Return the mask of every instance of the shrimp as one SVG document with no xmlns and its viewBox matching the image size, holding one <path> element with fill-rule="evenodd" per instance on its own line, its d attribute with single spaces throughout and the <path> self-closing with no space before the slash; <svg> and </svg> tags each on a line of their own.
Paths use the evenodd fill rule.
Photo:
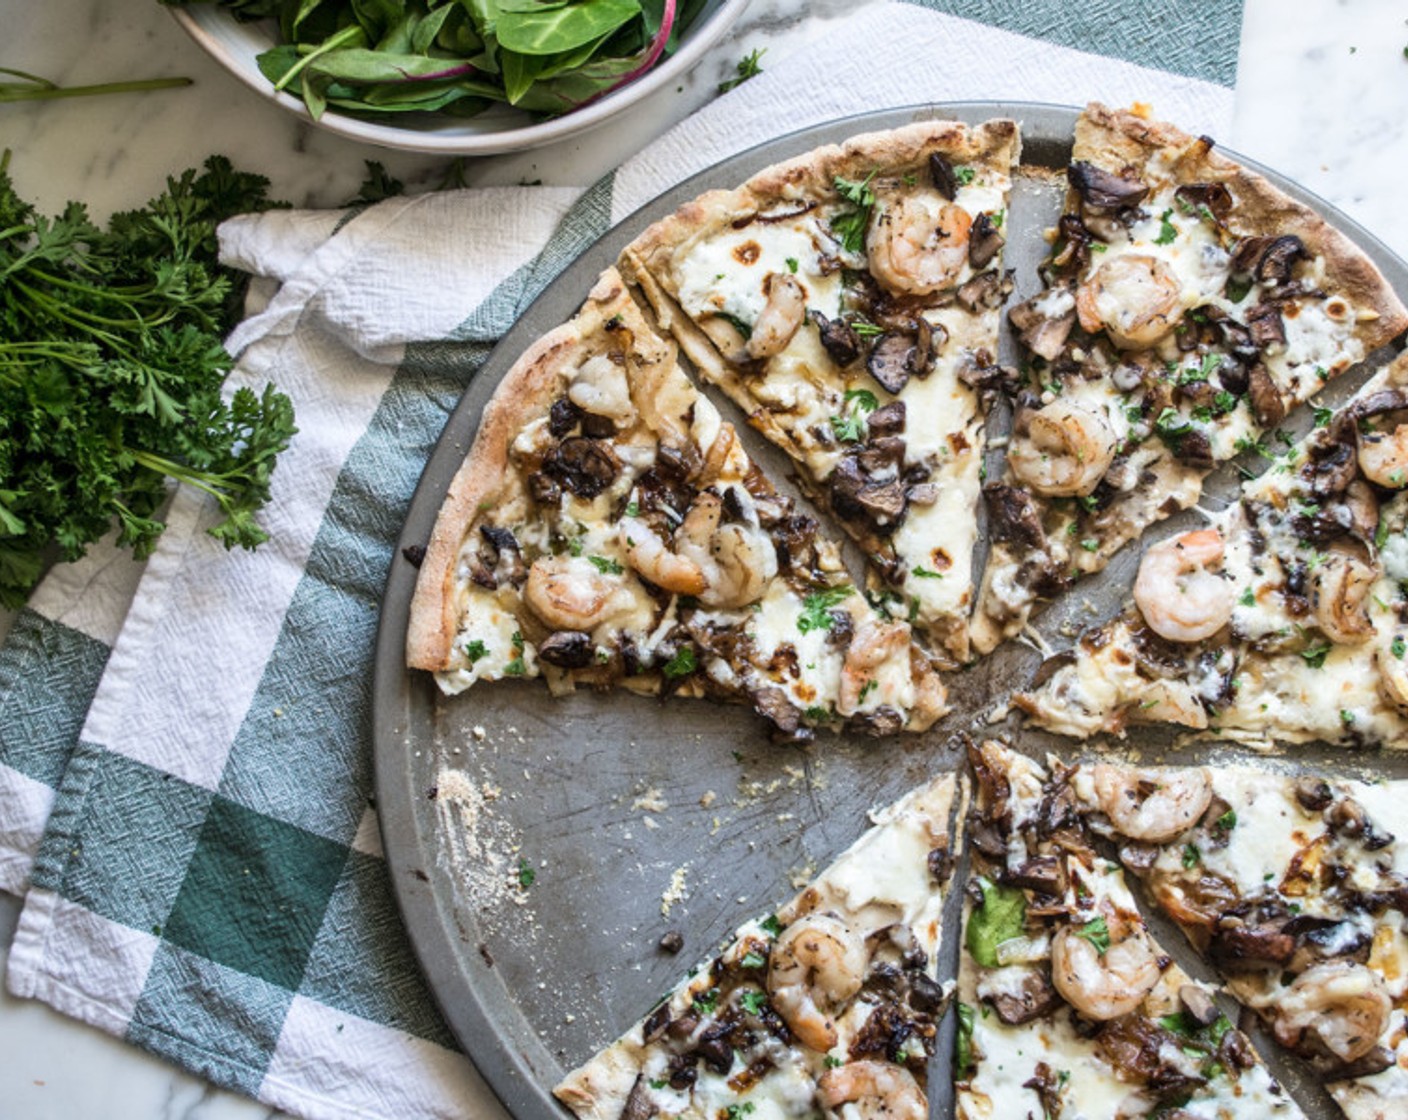
<svg viewBox="0 0 1408 1120">
<path fill-rule="evenodd" d="M 1062 926 L 1052 941 L 1052 982 L 1059 994 L 1080 1014 L 1094 1021 L 1108 1021 L 1134 1011 L 1157 983 L 1161 974 L 1157 954 L 1143 927 L 1120 915 L 1106 913 L 1105 917 L 1110 943 L 1103 953 L 1077 926 Z"/>
<path fill-rule="evenodd" d="M 1088 495 L 1094 490 L 1109 468 L 1117 452 L 1118 440 L 1106 420 L 1092 410 L 1059 398 L 1039 409 L 1019 416 L 1008 453 L 1008 460 L 1014 474 L 1040 495 L 1066 497 Z"/>
<path fill-rule="evenodd" d="M 819 1096 L 828 1116 L 844 1120 L 927 1120 L 928 1112 L 927 1096 L 909 1070 L 899 1065 L 871 1060 L 858 1060 L 825 1071 L 818 1080 Z"/>
<path fill-rule="evenodd" d="M 1078 288 L 1076 295 L 1077 314 L 1082 328 L 1091 333 L 1104 330 L 1117 346 L 1128 349 L 1142 349 L 1152 346 L 1174 329 L 1183 316 L 1180 284 L 1171 269 L 1157 258 L 1139 254 L 1121 254 L 1106 262 Z"/>
<path fill-rule="evenodd" d="M 1221 565 L 1225 544 L 1216 529 L 1204 529 L 1186 533 L 1151 547 L 1142 558 L 1133 591 L 1134 600 L 1150 628 L 1166 639 L 1178 642 L 1197 642 L 1214 634 L 1230 621 L 1234 603 L 1233 586 L 1215 569 Z"/>
<path fill-rule="evenodd" d="M 775 545 L 753 518 L 721 525 L 723 506 L 718 496 L 705 490 L 697 496 L 669 545 L 643 519 L 627 516 L 620 523 L 620 537 L 629 565 L 650 582 L 674 594 L 696 596 L 704 606 L 716 609 L 736 609 L 758 601 L 778 571 Z M 734 488 L 746 512 L 751 513 L 751 501 L 740 488 Z"/>
<path fill-rule="evenodd" d="M 619 581 L 595 569 L 585 558 L 544 558 L 535 561 L 529 571 L 524 593 L 525 602 L 544 623 L 555 630 L 589 631 L 614 617 L 623 608 L 620 593 L 623 589 Z"/>
<path fill-rule="evenodd" d="M 1345 1063 L 1356 1061 L 1373 1050 L 1389 1021 L 1393 1003 L 1381 978 L 1365 965 L 1349 960 L 1336 960 L 1315 965 L 1298 976 L 1275 1005 L 1274 1035 L 1282 1044 L 1299 1051 L 1324 1049 Z"/>
<path fill-rule="evenodd" d="M 1360 431 L 1359 436 L 1358 461 L 1363 475 L 1378 485 L 1392 489 L 1402 489 L 1408 485 L 1408 423 L 1397 424 L 1391 431 Z"/>
<path fill-rule="evenodd" d="M 767 986 L 772 1004 L 799 1040 L 816 1051 L 824 1052 L 835 1046 L 838 1039 L 834 1018 L 861 988 L 868 959 L 862 937 L 832 913 L 812 913 L 792 923 L 780 934 L 769 956 Z"/>
<path fill-rule="evenodd" d="M 749 357 L 759 359 L 771 357 L 784 350 L 804 321 L 806 312 L 806 291 L 794 276 L 783 273 L 771 273 L 764 279 L 763 289 L 767 302 L 754 324 L 746 346 Z"/>
<path fill-rule="evenodd" d="M 910 643 L 910 630 L 905 624 L 897 622 L 885 623 L 867 622 L 855 635 L 848 647 L 841 671 L 836 711 L 843 716 L 853 715 L 859 709 L 863 698 L 871 691 L 879 692 L 878 670 L 897 655 L 903 655 L 907 662 Z"/>
<path fill-rule="evenodd" d="M 1392 656 L 1390 651 L 1381 647 L 1375 650 L 1375 662 L 1378 673 L 1378 690 L 1383 699 L 1404 715 L 1408 715 L 1408 667 L 1402 659 Z"/>
<path fill-rule="evenodd" d="M 1101 762 L 1094 767 L 1093 778 L 1098 805 L 1121 835 L 1133 840 L 1156 843 L 1168 841 L 1190 828 L 1204 815 L 1212 798 L 1211 781 L 1205 768 L 1190 768 L 1133 772 Z"/>
<path fill-rule="evenodd" d="M 955 283 L 968 259 L 972 218 L 966 210 L 952 203 L 944 204 L 937 214 L 918 196 L 906 195 L 896 198 L 878 200 L 866 239 L 867 256 L 871 273 L 885 289 L 893 294 L 930 295 Z"/>
<path fill-rule="evenodd" d="M 1361 557 L 1342 549 L 1334 549 L 1317 568 L 1312 582 L 1311 603 L 1317 625 L 1332 642 L 1346 644 L 1361 644 L 1376 632 L 1367 612 L 1369 597 L 1378 575 L 1377 567 Z"/>
</svg>

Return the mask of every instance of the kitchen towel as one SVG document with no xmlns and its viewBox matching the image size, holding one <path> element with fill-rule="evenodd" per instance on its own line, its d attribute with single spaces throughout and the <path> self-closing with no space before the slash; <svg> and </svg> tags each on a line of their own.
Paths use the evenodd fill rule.
<svg viewBox="0 0 1408 1120">
<path fill-rule="evenodd" d="M 561 268 L 614 223 L 689 174 L 768 138 L 847 114 L 932 100 L 1151 101 L 1161 115 L 1215 136 L 1230 125 L 1241 0 L 1188 5 L 1171 0 L 1102 0 L 1074 15 L 1056 0 L 937 0 L 928 4 L 876 3 L 822 26 L 816 40 L 711 104 L 589 189 L 509 188 L 400 197 L 351 213 L 276 212 L 232 221 L 221 230 L 224 258 L 255 275 L 249 315 L 228 341 L 239 362 L 233 384 L 275 383 L 293 398 L 301 431 L 279 465 L 264 522 L 273 539 L 255 553 L 227 552 L 203 531 L 216 517 L 202 494 L 184 489 L 173 496 L 166 533 L 144 569 L 108 547 L 55 571 L 35 594 L 0 653 L 0 888 L 28 894 L 9 959 L 8 985 L 271 1105 L 308 1118 L 494 1116 L 497 1106 L 435 1011 L 399 923 L 379 845 L 371 783 L 369 684 L 379 598 L 411 492 L 449 412 L 494 343 Z"/>
</svg>

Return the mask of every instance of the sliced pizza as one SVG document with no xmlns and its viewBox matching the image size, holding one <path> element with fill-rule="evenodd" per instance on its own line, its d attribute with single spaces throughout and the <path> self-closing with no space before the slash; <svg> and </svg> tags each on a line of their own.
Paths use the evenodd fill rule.
<svg viewBox="0 0 1408 1120">
<path fill-rule="evenodd" d="M 1270 1077 L 1245 1036 L 1228 1020 L 1206 988 L 1194 982 L 1161 950 L 1140 915 L 1118 866 L 1098 853 L 1082 821 L 1072 782 L 1074 769 L 1059 767 L 1049 775 L 1029 759 L 993 742 L 970 752 L 978 787 L 968 829 L 973 866 L 958 983 L 958 1030 L 954 1069 L 959 1120 L 1006 1120 L 1023 1117 L 1205 1117 L 1209 1118 L 1302 1117 L 1301 1111 Z"/>
<path fill-rule="evenodd" d="M 1227 766 L 1143 769 L 1098 764 L 1081 766 L 1068 783 L 1091 827 L 1116 843 L 1122 863 L 1146 883 L 1158 904 L 1224 975 L 1231 993 L 1264 1020 L 1277 1041 L 1308 1062 L 1351 1120 L 1383 1120 L 1404 1115 L 1408 1093 L 1408 916 L 1408 838 L 1408 782 L 1368 783 Z"/>
<path fill-rule="evenodd" d="M 450 487 L 420 568 L 407 639 L 408 664 L 432 671 L 444 692 L 457 693 L 477 681 L 544 676 L 554 691 L 620 685 L 640 692 L 700 696 L 749 703 L 785 737 L 807 739 L 815 726 L 848 727 L 874 734 L 924 729 L 944 711 L 945 689 L 910 639 L 908 624 L 880 617 L 849 581 L 835 545 L 765 479 L 711 403 L 696 391 L 676 362 L 674 345 L 652 331 L 616 272 L 606 272 L 575 319 L 542 338 L 512 367 L 487 407 L 472 449 Z"/>
<path fill-rule="evenodd" d="M 1003 120 L 972 126 L 944 120 L 861 136 L 764 170 L 737 190 L 708 192 L 645 231 L 622 255 L 622 266 L 707 380 L 718 385 L 748 414 L 753 425 L 794 459 L 804 486 L 859 542 L 880 579 L 872 591 L 887 610 L 929 636 L 937 661 L 952 666 L 968 659 L 976 517 L 983 449 L 981 395 L 1005 376 L 996 361 L 1000 308 L 1011 285 L 1000 268 L 1008 193 L 1020 143 L 1015 123 Z"/>
<path fill-rule="evenodd" d="M 927 1120 L 926 1067 L 946 998 L 935 978 L 943 889 L 950 870 L 949 826 L 957 779 L 947 774 L 910 793 L 874 817 L 874 826 L 774 916 L 745 924 L 718 956 L 683 979 L 664 1000 L 617 1041 L 567 1076 L 553 1091 L 582 1120 L 684 1116 L 711 1119 L 785 1120 L 829 1116 L 884 1116 L 894 1120 Z"/>
<path fill-rule="evenodd" d="M 1079 738 L 1099 732 L 1122 733 L 1131 723 L 1173 723 L 1239 740 L 1324 741 L 1351 745 L 1408 746 L 1408 428 L 1408 359 L 1406 355 L 1376 375 L 1339 411 L 1320 410 L 1317 427 L 1300 443 L 1284 447 L 1264 474 L 1243 484 L 1240 500 L 1212 518 L 1211 525 L 1150 546 L 1141 561 L 1130 612 L 1082 636 L 1074 649 L 1043 666 L 1040 686 L 1013 699 L 1038 725 Z"/>
<path fill-rule="evenodd" d="M 1314 212 L 1213 149 L 1212 142 L 1130 114 L 1091 104 L 1077 122 L 1067 205 L 1043 273 L 1047 285 L 1038 296 L 1012 309 L 1011 318 L 1029 354 L 1016 404 L 1005 475 L 986 489 L 992 545 L 973 626 L 974 647 L 984 653 L 1021 630 L 1038 601 L 1063 591 L 1161 519 L 1198 501 L 1204 477 L 1218 464 L 1261 445 L 1290 409 L 1408 327 L 1408 312 L 1365 254 Z"/>
</svg>

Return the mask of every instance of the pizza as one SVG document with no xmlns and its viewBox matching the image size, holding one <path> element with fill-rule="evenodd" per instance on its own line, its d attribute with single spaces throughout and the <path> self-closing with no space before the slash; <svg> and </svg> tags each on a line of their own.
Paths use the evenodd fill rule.
<svg viewBox="0 0 1408 1120">
<path fill-rule="evenodd" d="M 1014 122 L 998 120 L 972 127 L 953 121 L 927 122 L 852 139 L 762 171 L 738 189 L 706 193 L 647 230 L 623 252 L 622 267 L 707 381 L 722 388 L 764 435 L 793 458 L 806 491 L 859 543 L 871 564 L 876 602 L 926 635 L 938 665 L 950 667 L 967 661 L 976 519 L 983 451 L 983 399 L 1007 376 L 996 360 L 1001 305 L 1012 285 L 1001 267 L 1007 201 L 1021 140 Z"/>
<path fill-rule="evenodd" d="M 1096 764 L 1080 767 L 1068 784 L 1091 826 L 1118 846 L 1121 863 L 1144 882 L 1160 908 L 1181 927 L 1192 944 L 1224 974 L 1229 992 L 1264 1021 L 1274 1038 L 1311 1066 L 1350 1120 L 1382 1120 L 1403 1115 L 1408 1089 L 1408 931 L 1404 930 L 1408 906 L 1408 783 L 1337 780 L 1310 774 L 1279 774 L 1233 766 L 1144 769 Z"/>
<path fill-rule="evenodd" d="M 927 1120 L 926 1069 L 947 997 L 935 978 L 943 886 L 950 872 L 949 826 L 957 779 L 948 774 L 925 784 L 874 816 L 874 826 L 793 899 L 771 916 L 744 924 L 717 956 L 683 978 L 655 1008 L 614 1043 L 563 1079 L 553 1093 L 583 1120 L 687 1116 L 708 1120 L 803 1120 L 825 1110 L 828 1115 L 883 1115 L 893 1120 Z"/>
<path fill-rule="evenodd" d="M 959 1120 L 1010 1120 L 1022 1117 L 1217 1117 L 1302 1117 L 1300 1109 L 1271 1079 L 1245 1035 L 1233 1025 L 1205 986 L 1194 983 L 1159 946 L 1141 916 L 1118 865 L 1104 858 L 1083 822 L 1073 768 L 1057 766 L 1051 773 L 1001 744 L 989 742 L 970 751 L 977 787 L 969 834 L 972 867 L 958 984 L 958 1031 L 954 1066 Z"/>
<path fill-rule="evenodd" d="M 1039 294 L 1009 313 L 1027 356 L 1002 478 L 985 488 L 992 545 L 972 629 L 975 648 L 983 653 L 1022 630 L 1034 606 L 1105 566 L 1113 554 L 1156 522 L 1197 502 L 1204 478 L 1216 465 L 1259 447 L 1291 409 L 1408 327 L 1408 313 L 1366 255 L 1311 210 L 1214 150 L 1211 141 L 1092 103 L 1077 122 L 1068 196 Z"/>
<path fill-rule="evenodd" d="M 944 710 L 944 687 L 912 642 L 907 622 L 881 617 L 849 580 L 835 544 L 766 480 L 712 404 L 695 389 L 676 362 L 674 345 L 651 329 L 615 270 L 607 271 L 575 319 L 543 336 L 510 370 L 487 407 L 473 446 L 451 485 L 419 569 L 407 638 L 408 664 L 432 671 L 442 691 L 456 693 L 481 680 L 544 677 L 553 691 L 618 686 L 644 693 L 703 697 L 750 704 L 782 736 L 801 741 L 826 726 L 881 734 L 926 728 Z"/>
<path fill-rule="evenodd" d="M 1373 376 L 1341 410 L 1319 409 L 1316 428 L 1301 442 L 1281 445 L 1265 473 L 1244 483 L 1239 499 L 1203 527 L 1150 546 L 1142 557 L 1130 612 L 1082 636 L 1072 651 L 1045 664 L 1042 685 L 1013 699 L 1041 726 L 1065 734 L 1121 733 L 1134 723 L 1173 723 L 1235 739 L 1324 742 L 1393 747 L 1408 743 L 1408 380 L 1408 355 Z"/>
</svg>

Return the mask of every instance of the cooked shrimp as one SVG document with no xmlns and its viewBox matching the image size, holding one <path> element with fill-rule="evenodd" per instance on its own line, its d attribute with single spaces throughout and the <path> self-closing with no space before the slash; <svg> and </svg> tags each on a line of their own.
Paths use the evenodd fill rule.
<svg viewBox="0 0 1408 1120">
<path fill-rule="evenodd" d="M 878 198 L 867 235 L 866 246 L 870 271 L 883 287 L 894 294 L 931 294 L 955 283 L 968 259 L 972 218 L 966 210 L 952 203 L 946 204 L 935 213 L 924 199 L 911 195 L 903 195 L 896 198 Z"/>
<path fill-rule="evenodd" d="M 1274 1035 L 1283 1045 L 1300 1050 L 1322 1048 L 1344 1062 L 1353 1062 L 1373 1050 L 1389 1021 L 1392 1002 L 1381 978 L 1364 964 L 1345 960 L 1336 960 L 1315 965 L 1298 976 L 1275 1005 Z"/>
<path fill-rule="evenodd" d="M 669 592 L 684 595 L 699 595 L 706 586 L 704 574 L 696 562 L 672 551 L 668 544 L 645 522 L 637 518 L 627 516 L 622 518 L 618 532 L 629 565 L 648 581 Z"/>
<path fill-rule="evenodd" d="M 1121 916 L 1106 913 L 1106 928 L 1111 940 L 1103 954 L 1090 939 L 1081 935 L 1081 927 L 1066 925 L 1057 932 L 1052 943 L 1052 982 L 1059 993 L 1081 1015 L 1096 1021 L 1108 1021 L 1135 1010 L 1158 982 L 1161 972 L 1153 945 L 1142 927 Z"/>
<path fill-rule="evenodd" d="M 1408 666 L 1403 659 L 1392 656 L 1391 651 L 1381 647 L 1375 650 L 1375 663 L 1378 673 L 1378 688 L 1383 699 L 1404 715 L 1408 715 Z"/>
<path fill-rule="evenodd" d="M 631 423 L 636 416 L 624 367 L 604 355 L 597 355 L 584 363 L 574 376 L 567 393 L 570 400 L 588 413 L 608 417 L 621 426 Z"/>
<path fill-rule="evenodd" d="M 1155 843 L 1168 841 L 1195 825 L 1206 811 L 1213 795 L 1208 771 L 1201 768 L 1135 771 L 1101 763 L 1093 769 L 1093 779 L 1098 806 L 1122 835 L 1133 840 Z"/>
<path fill-rule="evenodd" d="M 1204 529 L 1186 533 L 1151 547 L 1142 558 L 1133 591 L 1134 600 L 1150 628 L 1166 639 L 1179 642 L 1196 642 L 1213 635 L 1230 620 L 1234 603 L 1233 586 L 1216 571 L 1223 559 L 1224 543 L 1217 529 Z"/>
<path fill-rule="evenodd" d="M 912 1074 L 903 1066 L 871 1060 L 858 1060 L 825 1071 L 818 1080 L 819 1096 L 828 1116 L 843 1120 L 927 1120 L 928 1104 L 926 1095 Z"/>
<path fill-rule="evenodd" d="M 784 273 L 771 273 L 765 278 L 763 287 L 767 302 L 753 326 L 747 345 L 748 355 L 756 360 L 779 354 L 788 344 L 804 321 L 806 312 L 806 292 L 795 276 Z"/>
<path fill-rule="evenodd" d="M 586 558 L 544 557 L 535 561 L 529 571 L 524 593 L 525 602 L 544 623 L 555 630 L 590 631 L 615 615 L 622 606 L 619 594 L 623 590 L 619 580 L 596 570 Z"/>
<path fill-rule="evenodd" d="M 1036 492 L 1048 496 L 1086 496 L 1094 490 L 1109 468 L 1117 452 L 1118 440 L 1105 419 L 1089 409 L 1059 398 L 1037 410 L 1019 415 L 1008 452 L 1008 460 L 1014 474 Z"/>
<path fill-rule="evenodd" d="M 1360 431 L 1359 436 L 1358 463 L 1363 474 L 1374 483 L 1392 489 L 1401 489 L 1408 485 L 1408 423 L 1397 424 L 1391 431 Z"/>
<path fill-rule="evenodd" d="M 884 623 L 870 621 L 864 624 L 854 636 L 848 647 L 841 671 L 837 704 L 838 714 L 848 717 L 858 711 L 863 697 L 874 691 L 880 701 L 887 698 L 878 691 L 880 669 L 894 657 L 903 657 L 908 664 L 910 641 L 910 630 L 906 625 L 898 622 Z"/>
<path fill-rule="evenodd" d="M 832 913 L 813 913 L 797 920 L 783 930 L 770 952 L 767 985 L 772 1004 L 799 1040 L 816 1051 L 825 1052 L 835 1045 L 838 1037 L 834 1018 L 861 988 L 868 959 L 863 938 Z"/>
<path fill-rule="evenodd" d="M 1171 331 L 1180 321 L 1184 313 L 1179 282 L 1170 268 L 1157 258 L 1139 254 L 1122 254 L 1105 262 L 1076 292 L 1077 314 L 1082 327 L 1091 334 L 1103 329 L 1118 347 L 1133 349 L 1152 346 Z"/>
<path fill-rule="evenodd" d="M 1342 549 L 1334 549 L 1316 569 L 1312 583 L 1311 598 L 1316 624 L 1333 643 L 1360 644 L 1375 633 L 1367 611 L 1371 591 L 1378 576 L 1377 568 L 1363 557 Z"/>
</svg>

